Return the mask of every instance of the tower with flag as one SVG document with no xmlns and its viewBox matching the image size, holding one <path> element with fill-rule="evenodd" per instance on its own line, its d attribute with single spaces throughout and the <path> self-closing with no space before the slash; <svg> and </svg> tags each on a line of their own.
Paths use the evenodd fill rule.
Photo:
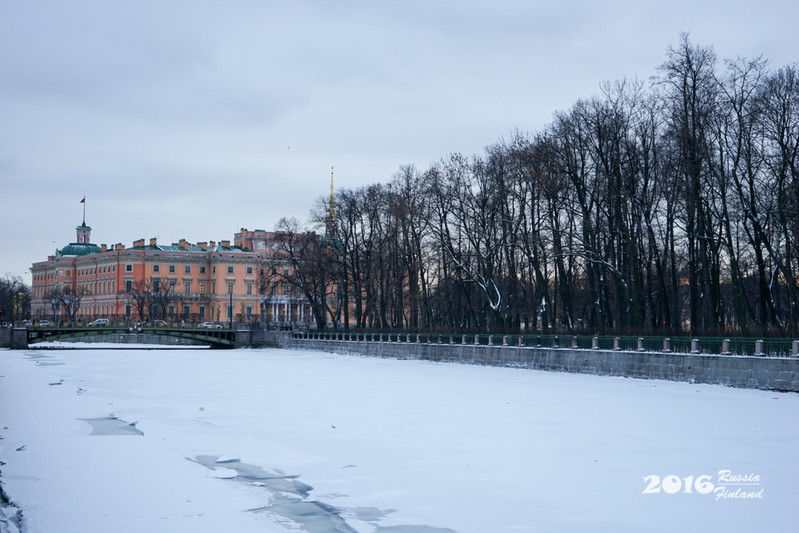
<svg viewBox="0 0 799 533">
<path fill-rule="evenodd" d="M 89 244 L 90 242 L 91 227 L 87 226 L 85 220 L 85 195 L 80 202 L 83 206 L 83 220 L 81 225 L 76 228 L 77 234 L 77 244 Z"/>
</svg>

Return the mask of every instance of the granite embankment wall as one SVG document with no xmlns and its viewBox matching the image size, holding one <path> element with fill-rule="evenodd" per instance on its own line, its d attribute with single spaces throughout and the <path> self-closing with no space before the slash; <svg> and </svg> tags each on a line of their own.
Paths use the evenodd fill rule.
<svg viewBox="0 0 799 533">
<path fill-rule="evenodd" d="M 527 347 L 488 345 L 326 340 L 294 337 L 283 337 L 281 345 L 286 348 L 317 350 L 337 353 L 486 365 L 650 379 L 690 382 L 790 392 L 799 392 L 799 358 L 670 353 L 560 348 Z"/>
<path fill-rule="evenodd" d="M 684 353 L 515 346 L 385 341 L 313 339 L 284 332 L 257 330 L 238 330 L 235 347 L 271 347 L 316 350 L 337 353 L 486 365 L 650 379 L 659 379 L 791 392 L 799 392 L 799 357 L 742 356 Z M 82 342 L 101 342 L 163 344 L 204 344 L 196 341 L 163 335 L 125 334 L 80 338 Z M 0 347 L 27 348 L 27 331 L 23 328 L 0 328 Z"/>
<path fill-rule="evenodd" d="M 4 348 L 23 349 L 27 347 L 27 329 L 23 328 L 0 327 L 0 348 Z"/>
</svg>

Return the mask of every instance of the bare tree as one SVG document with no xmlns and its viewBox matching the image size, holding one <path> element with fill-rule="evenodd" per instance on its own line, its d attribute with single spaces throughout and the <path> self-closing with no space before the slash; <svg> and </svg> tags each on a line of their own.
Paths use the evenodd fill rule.
<svg viewBox="0 0 799 533">
<path fill-rule="evenodd" d="M 299 220 L 283 218 L 277 224 L 277 243 L 291 267 L 287 274 L 279 273 L 281 280 L 298 289 L 306 298 L 311 308 L 318 329 L 325 329 L 329 315 L 334 327 L 338 327 L 338 316 L 336 304 L 337 280 L 333 259 L 334 242 L 327 242 L 315 233 L 301 230 Z"/>
</svg>

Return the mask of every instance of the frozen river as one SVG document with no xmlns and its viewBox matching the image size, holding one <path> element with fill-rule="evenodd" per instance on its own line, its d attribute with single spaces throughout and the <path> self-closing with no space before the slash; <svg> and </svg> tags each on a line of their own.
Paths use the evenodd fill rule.
<svg viewBox="0 0 799 533">
<path fill-rule="evenodd" d="M 430 533 L 712 531 L 793 531 L 799 521 L 799 423 L 799 395 L 714 386 L 281 350 L 77 350 L 0 351 L 0 469 L 4 491 L 23 512 L 25 533 L 184 532 L 285 532 Z"/>
</svg>

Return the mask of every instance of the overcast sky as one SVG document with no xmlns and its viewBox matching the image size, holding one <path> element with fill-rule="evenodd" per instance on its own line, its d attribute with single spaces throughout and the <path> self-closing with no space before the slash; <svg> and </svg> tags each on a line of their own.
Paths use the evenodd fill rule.
<svg viewBox="0 0 799 533">
<path fill-rule="evenodd" d="M 651 77 L 684 31 L 695 44 L 713 46 L 720 58 L 765 56 L 774 68 L 799 60 L 799 2 L 785 0 L 735 1 L 674 0 L 670 2 L 531 0 L 454 1 L 58 0 L 0 0 L 0 267 L 0 275 L 10 273 L 30 282 L 29 267 L 75 239 L 75 228 L 82 220 L 81 198 L 86 197 L 86 219 L 94 243 L 131 245 L 135 239 L 157 237 L 161 243 L 231 239 L 239 228 L 271 230 L 283 215 L 306 220 L 316 198 L 329 192 L 330 167 L 334 165 L 336 186 L 350 188 L 389 180 L 402 164 L 413 164 L 422 170 L 451 152 L 474 155 L 516 130 L 534 133 L 581 98 L 595 95 L 602 81 Z"/>
</svg>

